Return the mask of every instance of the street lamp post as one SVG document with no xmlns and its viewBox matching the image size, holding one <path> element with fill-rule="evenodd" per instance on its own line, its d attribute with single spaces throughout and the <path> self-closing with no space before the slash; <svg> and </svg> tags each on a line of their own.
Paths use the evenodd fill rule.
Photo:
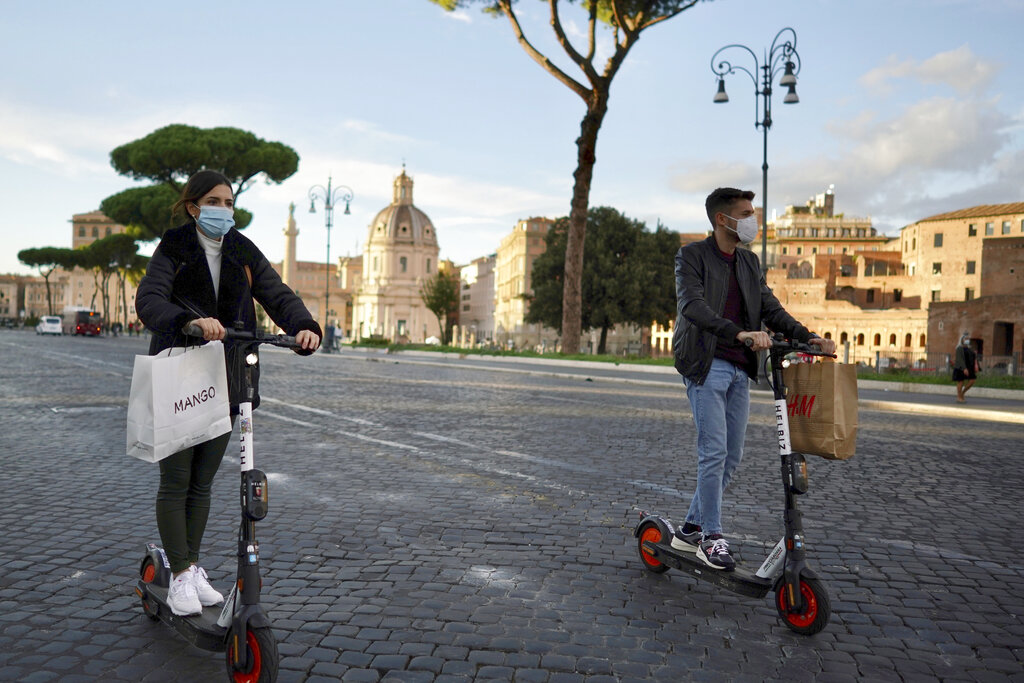
<svg viewBox="0 0 1024 683">
<path fill-rule="evenodd" d="M 333 340 L 333 335 L 328 336 L 328 329 L 330 325 L 329 293 L 331 280 L 330 243 L 330 233 L 333 222 L 333 209 L 340 202 L 344 202 L 346 215 L 350 214 L 350 203 L 354 196 L 353 192 L 349 187 L 342 185 L 332 188 L 332 179 L 329 175 L 327 187 L 318 184 L 311 187 L 308 193 L 310 201 L 310 213 L 316 213 L 316 200 L 324 201 L 325 219 L 327 235 L 325 305 L 324 334 L 329 337 L 323 347 L 324 352 L 330 353 Z"/>
<path fill-rule="evenodd" d="M 795 89 L 801 65 L 800 58 L 796 48 L 797 36 L 793 29 L 788 27 L 779 31 L 769 48 L 765 52 L 763 63 L 759 63 L 757 55 L 745 45 L 733 44 L 722 47 L 712 56 L 711 63 L 712 72 L 718 77 L 718 89 L 714 99 L 715 104 L 729 101 L 725 88 L 725 76 L 740 71 L 747 73 L 752 79 L 755 89 L 755 128 L 761 128 L 763 132 L 762 197 L 762 270 L 767 271 L 767 179 L 768 175 L 767 146 L 768 132 L 772 124 L 771 111 L 772 82 L 777 74 L 783 73 L 778 85 L 787 87 L 788 91 L 783 100 L 786 105 L 800 102 Z M 720 54 L 733 48 L 744 50 L 753 58 L 754 66 L 752 71 L 740 65 L 734 65 L 725 59 L 717 61 Z M 763 103 L 757 99 L 761 96 Z"/>
</svg>

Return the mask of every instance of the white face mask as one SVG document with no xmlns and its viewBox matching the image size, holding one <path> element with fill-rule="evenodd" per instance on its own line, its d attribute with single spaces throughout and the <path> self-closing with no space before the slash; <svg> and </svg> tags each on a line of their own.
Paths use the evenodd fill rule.
<svg viewBox="0 0 1024 683">
<path fill-rule="evenodd" d="M 753 215 L 738 219 L 732 217 L 725 214 L 728 219 L 736 221 L 736 229 L 726 227 L 731 231 L 737 234 L 741 242 L 747 244 L 751 243 L 756 239 L 758 232 L 758 224 L 756 215 Z"/>
</svg>

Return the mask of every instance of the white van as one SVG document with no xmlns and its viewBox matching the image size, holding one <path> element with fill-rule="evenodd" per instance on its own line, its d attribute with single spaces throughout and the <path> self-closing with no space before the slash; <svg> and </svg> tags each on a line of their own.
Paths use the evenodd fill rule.
<svg viewBox="0 0 1024 683">
<path fill-rule="evenodd" d="M 57 316 L 42 316 L 35 328 L 37 335 L 48 334 L 52 334 L 60 336 L 63 332 L 62 327 L 62 319 Z"/>
</svg>

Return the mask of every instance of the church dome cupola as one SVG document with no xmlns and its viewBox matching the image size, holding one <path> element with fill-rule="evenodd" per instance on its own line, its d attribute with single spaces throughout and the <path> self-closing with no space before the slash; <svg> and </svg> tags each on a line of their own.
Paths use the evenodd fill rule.
<svg viewBox="0 0 1024 683">
<path fill-rule="evenodd" d="M 393 202 L 376 215 L 368 227 L 368 245 L 396 245 L 403 244 L 421 247 L 437 247 L 437 239 L 434 228 L 428 216 L 413 204 L 413 180 L 403 168 L 402 172 L 393 181 Z"/>
</svg>

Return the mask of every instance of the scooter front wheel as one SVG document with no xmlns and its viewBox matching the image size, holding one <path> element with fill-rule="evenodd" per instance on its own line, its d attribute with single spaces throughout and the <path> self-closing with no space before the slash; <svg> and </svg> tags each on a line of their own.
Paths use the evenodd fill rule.
<svg viewBox="0 0 1024 683">
<path fill-rule="evenodd" d="M 794 632 L 804 635 L 812 635 L 822 631 L 829 621 L 831 610 L 830 599 L 823 583 L 817 579 L 801 577 L 800 582 L 800 589 L 804 604 L 803 610 L 793 611 L 788 608 L 786 596 L 786 581 L 781 581 L 776 591 L 776 606 L 780 619 Z"/>
<path fill-rule="evenodd" d="M 659 543 L 663 542 L 664 538 L 663 530 L 660 525 L 653 521 L 648 521 L 640 529 L 637 535 L 638 539 L 638 549 L 641 560 L 644 566 L 648 571 L 658 574 L 663 573 L 669 570 L 669 566 L 657 560 L 644 546 L 645 542 Z"/>
<path fill-rule="evenodd" d="M 228 680 L 234 683 L 271 683 L 277 679 L 279 656 L 275 637 L 271 628 L 267 627 L 248 628 L 246 641 L 249 666 L 247 671 L 236 671 L 233 666 L 234 654 L 234 640 L 233 635 L 229 635 L 229 646 L 226 651 L 226 657 Z"/>
</svg>

